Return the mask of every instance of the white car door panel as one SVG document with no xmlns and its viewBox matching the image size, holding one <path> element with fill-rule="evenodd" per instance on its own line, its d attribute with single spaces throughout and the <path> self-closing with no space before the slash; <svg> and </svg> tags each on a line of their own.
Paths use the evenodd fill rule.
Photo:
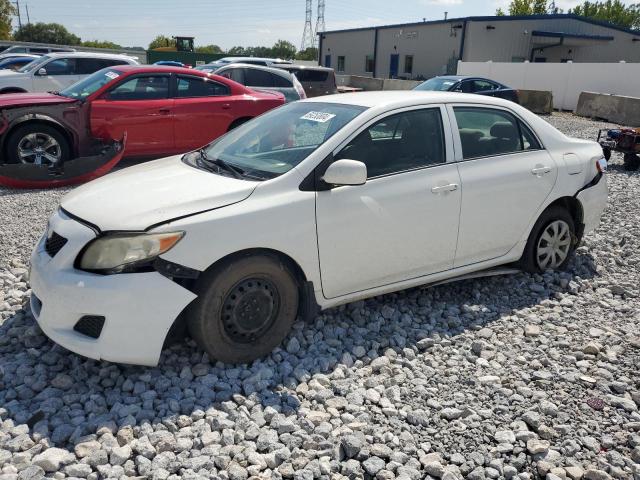
<svg viewBox="0 0 640 480">
<path fill-rule="evenodd" d="M 33 74 L 34 91 L 58 91 L 66 88 L 79 80 L 83 76 L 76 74 L 76 59 L 72 58 L 56 58 L 40 67 L 46 71 L 46 75 L 40 75 L 41 69 L 36 70 Z"/>
<path fill-rule="evenodd" d="M 478 121 L 472 129 L 473 120 L 457 118 L 451 107 L 450 116 L 460 129 L 460 135 L 456 142 L 459 151 L 468 156 L 478 158 L 463 159 L 458 163 L 462 189 L 459 237 L 454 267 L 459 267 L 503 256 L 509 252 L 527 232 L 534 216 L 553 189 L 558 173 L 554 160 L 537 142 L 530 132 L 521 137 L 521 143 L 513 148 L 518 150 L 511 153 L 492 152 L 491 148 L 504 149 L 508 139 L 509 132 L 524 132 L 528 127 L 517 127 L 518 120 L 513 116 L 515 128 L 510 127 L 506 121 L 498 121 L 499 125 L 486 128 Z"/>
<path fill-rule="evenodd" d="M 424 125 L 417 121 L 407 121 L 406 113 L 421 115 L 415 108 L 412 112 L 401 112 L 376 121 L 352 140 L 336 157 L 364 161 L 373 177 L 361 186 L 345 186 L 317 192 L 316 203 L 317 232 L 323 293 L 328 299 L 446 270 L 452 268 L 457 240 L 461 195 L 459 174 L 455 163 L 444 161 L 452 159 L 452 141 L 450 128 L 429 129 L 428 117 Z M 407 160 L 420 162 L 415 158 L 439 159 L 437 163 L 409 170 Z M 406 153 L 407 145 L 415 145 L 427 149 L 413 156 Z M 444 109 L 432 108 L 428 115 L 446 115 Z M 367 147 L 363 147 L 361 138 L 366 138 Z M 384 161 L 376 166 L 376 156 Z M 399 168 L 398 172 L 384 171 Z"/>
</svg>

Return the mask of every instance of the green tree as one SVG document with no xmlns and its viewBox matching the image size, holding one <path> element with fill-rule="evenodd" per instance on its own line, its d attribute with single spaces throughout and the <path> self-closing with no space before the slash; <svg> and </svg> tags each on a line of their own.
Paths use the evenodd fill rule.
<svg viewBox="0 0 640 480">
<path fill-rule="evenodd" d="M 625 5 L 619 0 L 608 0 L 604 1 L 596 1 L 594 2 L 586 1 L 581 5 L 569 10 L 570 13 L 609 22 L 619 26 L 634 29 L 640 28 L 640 3 Z"/>
<path fill-rule="evenodd" d="M 114 49 L 119 49 L 123 47 L 115 43 L 110 41 L 91 40 L 89 41 L 83 41 L 81 46 L 97 48 Z"/>
<path fill-rule="evenodd" d="M 291 42 L 284 40 L 280 40 L 275 43 L 271 49 L 271 56 L 277 58 L 288 59 L 292 59 L 295 57 L 297 50 L 295 46 Z"/>
<path fill-rule="evenodd" d="M 15 8 L 12 3 L 8 0 L 0 0 L 0 40 L 8 40 L 12 37 L 11 33 L 12 27 L 12 17 L 16 12 Z"/>
<path fill-rule="evenodd" d="M 69 32 L 63 25 L 55 23 L 45 23 L 40 22 L 32 24 L 27 24 L 17 29 L 13 36 L 14 40 L 20 41 L 68 45 L 79 45 L 81 42 L 81 38 Z"/>
<path fill-rule="evenodd" d="M 162 47 L 171 47 L 175 46 L 175 41 L 173 38 L 163 35 L 158 35 L 150 42 L 148 49 L 151 50 Z"/>
<path fill-rule="evenodd" d="M 518 15 L 531 15 L 544 14 L 548 13 L 548 9 L 547 0 L 512 0 L 508 8 L 509 14 L 513 16 Z M 501 16 L 505 15 L 505 11 L 500 8 L 496 10 L 496 15 Z"/>
<path fill-rule="evenodd" d="M 216 54 L 223 53 L 222 49 L 217 45 L 211 44 L 210 45 L 198 46 L 195 47 L 195 51 L 198 53 L 207 53 Z"/>
<path fill-rule="evenodd" d="M 296 54 L 295 59 L 300 60 L 317 60 L 318 58 L 318 49 L 314 47 L 309 47 L 304 50 L 300 51 Z"/>
<path fill-rule="evenodd" d="M 245 48 L 241 46 L 235 46 L 231 48 L 226 52 L 228 55 L 235 56 L 244 56 L 245 54 Z"/>
</svg>

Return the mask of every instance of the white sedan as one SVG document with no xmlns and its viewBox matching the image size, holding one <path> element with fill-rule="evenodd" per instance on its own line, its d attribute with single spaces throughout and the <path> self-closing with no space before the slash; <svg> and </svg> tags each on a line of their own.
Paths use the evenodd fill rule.
<svg viewBox="0 0 640 480">
<path fill-rule="evenodd" d="M 292 103 L 265 114 L 228 133 L 201 150 L 125 169 L 73 190 L 62 201 L 32 255 L 31 308 L 42 330 L 54 341 L 86 357 L 135 364 L 156 365 L 168 334 L 184 325 L 209 356 L 226 362 L 247 362 L 267 354 L 284 339 L 297 317 L 312 318 L 317 310 L 410 287 L 449 280 L 508 264 L 532 272 L 563 268 L 583 235 L 597 226 L 608 196 L 601 147 L 595 142 L 569 138 L 532 113 L 514 103 L 490 97 L 441 92 L 372 92 L 330 96 Z"/>
</svg>

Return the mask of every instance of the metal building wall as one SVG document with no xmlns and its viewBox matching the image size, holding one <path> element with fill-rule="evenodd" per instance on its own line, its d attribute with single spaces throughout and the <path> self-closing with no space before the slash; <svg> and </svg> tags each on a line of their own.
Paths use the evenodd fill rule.
<svg viewBox="0 0 640 480">
<path fill-rule="evenodd" d="M 331 67 L 335 69 L 336 73 L 340 74 L 344 73 L 349 74 L 367 76 L 373 76 L 373 73 L 365 71 L 365 65 L 366 55 L 374 55 L 374 47 L 375 29 L 363 29 L 353 31 L 322 34 L 320 58 L 321 65 L 325 65 L 326 56 L 331 55 Z M 345 68 L 344 72 L 338 70 L 338 56 L 345 56 Z"/>
</svg>

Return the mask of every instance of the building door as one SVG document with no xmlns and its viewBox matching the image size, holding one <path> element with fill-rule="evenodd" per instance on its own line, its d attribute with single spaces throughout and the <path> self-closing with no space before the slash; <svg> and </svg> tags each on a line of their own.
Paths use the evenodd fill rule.
<svg viewBox="0 0 640 480">
<path fill-rule="evenodd" d="M 331 56 L 332 55 L 329 54 L 325 55 L 325 64 L 324 66 L 328 68 L 331 68 Z"/>
<path fill-rule="evenodd" d="M 391 53 L 390 58 L 389 78 L 396 78 L 398 74 L 399 60 L 399 55 L 397 54 L 392 54 Z"/>
</svg>

